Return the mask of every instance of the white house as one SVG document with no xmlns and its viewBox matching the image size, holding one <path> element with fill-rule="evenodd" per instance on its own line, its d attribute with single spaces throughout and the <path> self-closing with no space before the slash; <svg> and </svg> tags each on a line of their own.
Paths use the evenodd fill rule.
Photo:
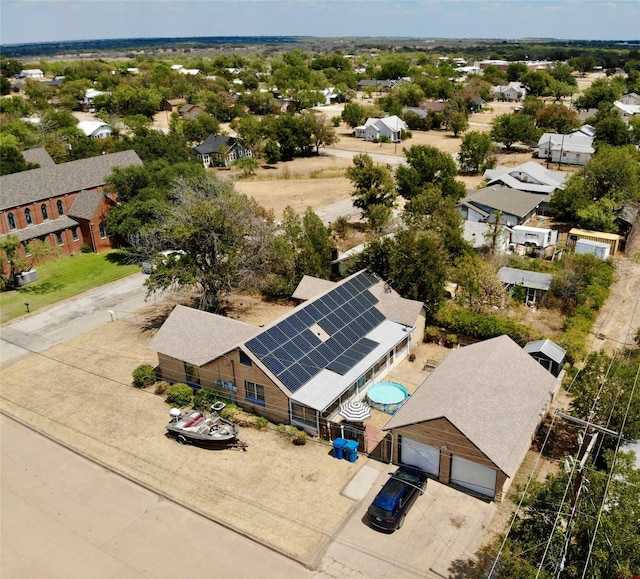
<svg viewBox="0 0 640 579">
<path fill-rule="evenodd" d="M 404 121 L 395 115 L 381 118 L 369 118 L 364 125 L 356 127 L 354 131 L 354 136 L 363 138 L 368 141 L 373 141 L 385 137 L 393 142 L 397 142 L 401 141 L 402 131 L 407 131 L 408 127 Z"/>
<path fill-rule="evenodd" d="M 621 116 L 623 120 L 628 121 L 632 116 L 640 114 L 640 104 L 627 104 L 620 101 L 614 101 L 614 108 L 618 111 Z"/>
<path fill-rule="evenodd" d="M 511 82 L 507 85 L 501 85 L 493 86 L 491 90 L 494 98 L 498 100 L 515 101 L 523 100 L 526 96 L 526 90 L 520 82 Z"/>
<path fill-rule="evenodd" d="M 622 104 L 627 105 L 640 105 L 640 94 L 634 92 L 628 93 L 622 96 L 619 100 Z"/>
<path fill-rule="evenodd" d="M 80 105 L 84 107 L 92 107 L 94 103 L 94 99 L 99 96 L 104 95 L 109 93 L 90 88 L 85 91 L 84 99 L 80 100 Z"/>
<path fill-rule="evenodd" d="M 544 133 L 538 142 L 538 158 L 542 158 L 554 163 L 559 163 L 577 165 L 586 165 L 591 158 L 595 151 L 593 147 L 593 138 L 579 132 L 567 134 Z"/>
<path fill-rule="evenodd" d="M 44 74 L 42 70 L 38 69 L 23 69 L 20 74 L 25 78 L 28 79 L 35 79 L 44 78 Z"/>
<path fill-rule="evenodd" d="M 549 195 L 553 193 L 556 189 L 563 189 L 566 181 L 569 175 L 565 172 L 549 170 L 542 165 L 534 161 L 530 161 L 517 166 L 485 170 L 484 177 L 487 181 L 487 186 L 499 184 L 531 193 L 537 193 Z"/>
<path fill-rule="evenodd" d="M 83 132 L 86 136 L 96 138 L 104 138 L 109 136 L 113 133 L 111 126 L 101 121 L 93 121 L 90 120 L 86 121 L 80 121 L 76 127 Z"/>
</svg>

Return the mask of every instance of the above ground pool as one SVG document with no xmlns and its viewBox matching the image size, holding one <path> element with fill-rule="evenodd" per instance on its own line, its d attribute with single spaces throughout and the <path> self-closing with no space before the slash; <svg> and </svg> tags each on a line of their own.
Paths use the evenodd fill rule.
<svg viewBox="0 0 640 579">
<path fill-rule="evenodd" d="M 377 383 L 370 387 L 367 393 L 367 399 L 370 406 L 385 413 L 392 414 L 398 409 L 409 396 L 407 389 L 399 383 L 388 381 Z"/>
</svg>

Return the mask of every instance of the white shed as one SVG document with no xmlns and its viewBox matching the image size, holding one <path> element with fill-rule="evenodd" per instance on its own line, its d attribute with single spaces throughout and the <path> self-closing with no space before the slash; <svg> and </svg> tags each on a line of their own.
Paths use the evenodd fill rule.
<svg viewBox="0 0 640 579">
<path fill-rule="evenodd" d="M 609 256 L 611 247 L 608 243 L 585 239 L 578 239 L 575 244 L 575 254 L 592 254 L 605 261 Z"/>
</svg>

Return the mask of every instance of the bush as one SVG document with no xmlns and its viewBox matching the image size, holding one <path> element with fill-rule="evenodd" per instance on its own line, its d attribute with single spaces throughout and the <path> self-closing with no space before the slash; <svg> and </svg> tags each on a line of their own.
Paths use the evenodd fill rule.
<svg viewBox="0 0 640 579">
<path fill-rule="evenodd" d="M 147 364 L 139 365 L 132 373 L 133 379 L 133 385 L 138 388 L 145 388 L 153 384 L 157 381 L 157 377 L 155 371 L 153 367 Z"/>
<path fill-rule="evenodd" d="M 261 417 L 257 417 L 256 421 L 256 425 L 259 430 L 263 430 L 268 427 L 269 422 L 266 418 L 259 416 Z"/>
<path fill-rule="evenodd" d="M 86 243 L 84 243 L 81 248 L 81 252 L 84 253 L 93 253 L 93 250 L 90 244 Z"/>
<path fill-rule="evenodd" d="M 193 391 L 191 387 L 183 383 L 177 383 L 170 386 L 167 390 L 167 394 L 166 403 L 179 408 L 181 408 L 188 406 L 192 403 L 193 397 Z"/>
<path fill-rule="evenodd" d="M 195 392 L 193 400 L 193 407 L 198 410 L 206 412 L 210 410 L 211 406 L 220 399 L 218 395 L 212 390 L 204 388 L 201 388 Z"/>
<path fill-rule="evenodd" d="M 170 386 L 168 382 L 162 381 L 158 382 L 157 381 L 154 392 L 156 395 L 160 395 L 162 396 L 166 395 L 167 390 L 169 386 Z"/>
<path fill-rule="evenodd" d="M 424 338 L 424 342 L 431 343 L 435 343 L 439 342 L 441 335 L 440 329 L 434 326 L 429 326 L 425 328 Z"/>
</svg>

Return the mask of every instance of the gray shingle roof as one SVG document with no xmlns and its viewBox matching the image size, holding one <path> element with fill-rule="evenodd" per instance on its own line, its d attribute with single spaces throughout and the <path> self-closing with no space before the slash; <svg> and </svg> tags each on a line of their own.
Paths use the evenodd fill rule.
<svg viewBox="0 0 640 579">
<path fill-rule="evenodd" d="M 102 200 L 105 198 L 110 199 L 99 191 L 81 191 L 77 196 L 72 205 L 69 211 L 69 216 L 87 220 L 91 220 L 100 206 Z"/>
<path fill-rule="evenodd" d="M 238 141 L 233 137 L 221 135 L 209 135 L 202 143 L 194 148 L 194 149 L 199 155 L 215 153 L 220 153 L 220 148 L 224 146 L 230 149 L 237 145 Z"/>
<path fill-rule="evenodd" d="M 521 285 L 528 288 L 544 290 L 549 290 L 550 285 L 553 277 L 551 274 L 547 274 L 525 270 L 507 267 L 501 267 L 498 273 L 499 278 L 504 284 L 515 285 Z"/>
<path fill-rule="evenodd" d="M 38 163 L 42 169 L 42 167 L 50 167 L 55 165 L 55 163 L 46 150 L 42 147 L 30 149 L 22 151 L 22 155 L 25 160 L 30 163 Z"/>
<path fill-rule="evenodd" d="M 326 292 L 335 286 L 335 282 L 307 275 L 305 274 L 292 294 L 292 298 L 296 299 L 305 300 L 311 299 L 322 293 Z"/>
<path fill-rule="evenodd" d="M 26 241 L 52 233 L 65 230 L 65 229 L 78 226 L 78 222 L 68 216 L 63 216 L 56 219 L 45 221 L 45 222 L 22 229 L 13 231 L 6 235 L 0 235 L 0 241 L 6 239 L 7 235 L 16 235 L 21 242 Z"/>
<path fill-rule="evenodd" d="M 106 177 L 110 174 L 115 167 L 124 167 L 134 165 L 143 165 L 135 151 L 130 150 L 51 166 L 43 167 L 0 177 L 0 209 L 5 210 L 26 204 L 86 189 L 91 189 L 104 185 Z"/>
<path fill-rule="evenodd" d="M 539 423 L 559 385 L 555 378 L 512 340 L 505 335 L 452 351 L 434 370 L 382 429 L 389 430 L 445 417 L 509 477 L 514 475 L 524 454 L 529 446 Z"/>
<path fill-rule="evenodd" d="M 261 332 L 262 328 L 226 317 L 183 306 L 177 305 L 171 313 L 149 345 L 150 349 L 174 358 L 197 366 L 201 366 L 228 352 Z"/>
<path fill-rule="evenodd" d="M 478 205 L 501 211 L 519 218 L 523 218 L 536 209 L 541 203 L 549 200 L 549 196 L 526 192 L 506 186 L 493 185 L 482 189 L 468 192 L 467 196 L 458 203 L 475 206 Z"/>
<path fill-rule="evenodd" d="M 530 354 L 537 353 L 541 353 L 548 357 L 551 360 L 560 364 L 564 362 L 566 354 L 566 350 L 565 350 L 554 342 L 548 339 L 535 341 L 527 343 L 524 347 L 524 351 Z"/>
</svg>

